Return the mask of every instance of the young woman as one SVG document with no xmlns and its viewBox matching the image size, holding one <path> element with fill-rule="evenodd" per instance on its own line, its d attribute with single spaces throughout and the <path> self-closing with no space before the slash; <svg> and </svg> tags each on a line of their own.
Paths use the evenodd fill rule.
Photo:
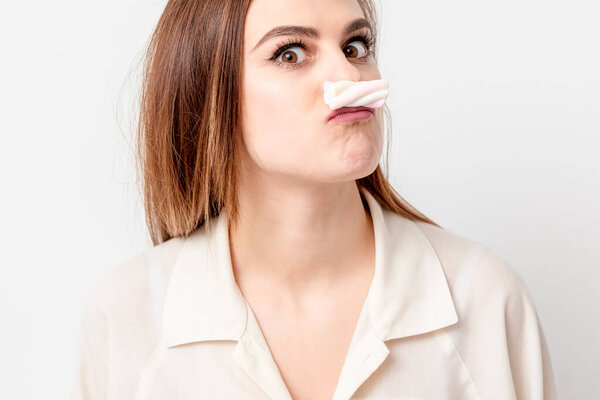
<svg viewBox="0 0 600 400">
<path fill-rule="evenodd" d="M 392 189 L 379 164 L 383 146 L 383 107 L 358 120 L 329 119 L 332 110 L 324 100 L 324 82 L 381 80 L 375 54 L 377 25 L 375 9 L 370 0 L 169 0 L 152 37 L 146 59 L 139 130 L 139 162 L 148 226 L 154 246 L 119 265 L 104 276 L 88 299 L 82 317 L 75 399 L 283 399 L 554 399 L 555 393 L 551 363 L 543 331 L 528 289 L 516 271 L 490 247 L 448 231 L 413 208 Z"/>
</svg>

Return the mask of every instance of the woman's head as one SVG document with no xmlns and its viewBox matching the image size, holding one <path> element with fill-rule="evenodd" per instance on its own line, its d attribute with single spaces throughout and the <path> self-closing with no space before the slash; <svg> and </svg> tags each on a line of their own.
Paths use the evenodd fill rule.
<svg viewBox="0 0 600 400">
<path fill-rule="evenodd" d="M 323 99 L 323 81 L 363 81 L 381 78 L 375 56 L 375 32 L 357 0 L 253 0 L 250 4 L 245 21 L 241 96 L 243 145 L 240 150 L 243 170 L 276 178 L 282 175 L 288 182 L 317 183 L 351 181 L 367 176 L 375 170 L 381 155 L 383 139 L 382 111 L 379 107 L 370 119 L 343 123 L 328 121 L 328 116 L 332 111 Z"/>
<path fill-rule="evenodd" d="M 310 0 L 169 0 L 152 36 L 145 55 L 138 132 L 138 165 L 148 227 L 154 244 L 179 236 L 185 236 L 203 225 L 208 228 L 210 218 L 219 214 L 224 206 L 233 222 L 238 217 L 237 189 L 241 174 L 265 174 L 305 182 L 327 183 L 352 180 L 368 189 L 385 207 L 409 218 L 434 223 L 402 199 L 389 184 L 378 163 L 383 143 L 383 109 L 378 109 L 370 119 L 346 123 L 327 122 L 330 110 L 323 99 L 323 81 L 371 80 L 381 78 L 376 62 L 377 22 L 373 0 L 334 0 L 323 2 Z M 273 28 L 290 25 L 314 28 L 316 35 L 300 37 L 305 47 L 295 45 L 283 49 L 277 44 L 297 42 L 299 35 L 262 39 Z"/>
</svg>

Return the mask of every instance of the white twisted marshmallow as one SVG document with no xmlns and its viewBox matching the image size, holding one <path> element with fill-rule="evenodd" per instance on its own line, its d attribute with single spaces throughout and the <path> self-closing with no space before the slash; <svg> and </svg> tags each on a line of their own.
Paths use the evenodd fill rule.
<svg viewBox="0 0 600 400">
<path fill-rule="evenodd" d="M 324 90 L 324 98 L 329 107 L 333 110 L 343 107 L 354 107 L 363 106 L 373 108 L 383 107 L 388 95 L 388 88 L 389 84 L 387 80 L 383 79 L 366 81 L 357 81 L 359 82 L 344 80 L 335 82 L 325 81 L 323 86 Z"/>
</svg>

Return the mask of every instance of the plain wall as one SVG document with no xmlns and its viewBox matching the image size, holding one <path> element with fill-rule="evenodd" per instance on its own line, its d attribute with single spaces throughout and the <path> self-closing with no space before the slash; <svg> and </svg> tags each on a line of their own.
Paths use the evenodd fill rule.
<svg viewBox="0 0 600 400">
<path fill-rule="evenodd" d="M 379 63 L 382 76 L 390 81 L 389 107 L 393 114 L 389 180 L 411 204 L 453 232 L 489 244 L 521 273 L 534 298 L 550 350 L 559 398 L 588 399 L 600 393 L 599 295 L 600 189 L 600 4 L 596 1 L 572 0 L 448 1 L 382 1 Z M 0 4 L 0 135 L 0 171 L 3 187 L 0 211 L 3 278 L 0 282 L 0 312 L 3 319 L 0 399 L 68 398 L 73 384 L 76 340 L 82 302 L 98 277 L 117 264 L 149 247 L 136 187 L 130 143 L 131 135 L 135 76 L 128 77 L 164 7 L 165 1 L 38 1 Z"/>
</svg>

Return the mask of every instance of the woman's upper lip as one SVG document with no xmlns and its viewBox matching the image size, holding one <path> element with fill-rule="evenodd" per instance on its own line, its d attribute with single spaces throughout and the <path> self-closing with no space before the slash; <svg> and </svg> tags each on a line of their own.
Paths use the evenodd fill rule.
<svg viewBox="0 0 600 400">
<path fill-rule="evenodd" d="M 327 120 L 329 121 L 337 115 L 339 114 L 351 112 L 362 111 L 362 110 L 367 111 L 373 113 L 373 108 L 372 108 L 361 106 L 357 107 L 341 107 L 332 111 L 328 116 Z"/>
</svg>

